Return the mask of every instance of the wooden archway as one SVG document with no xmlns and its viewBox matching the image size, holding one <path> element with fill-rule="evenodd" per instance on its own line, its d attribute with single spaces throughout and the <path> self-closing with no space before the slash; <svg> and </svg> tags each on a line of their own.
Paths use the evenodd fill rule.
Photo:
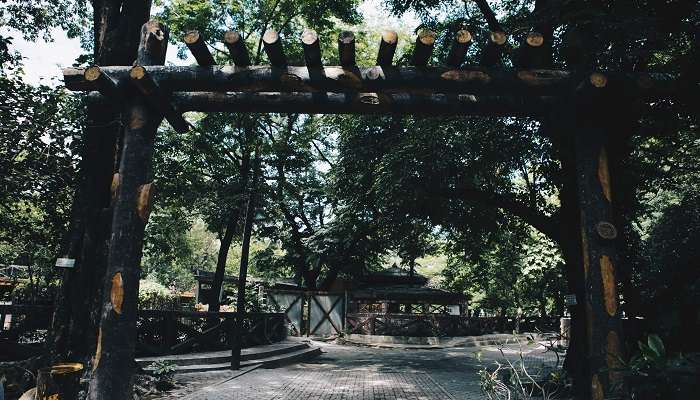
<svg viewBox="0 0 700 400">
<path fill-rule="evenodd" d="M 302 36 L 305 66 L 288 66 L 280 36 L 272 30 L 263 34 L 264 49 L 272 65 L 252 66 L 243 40 L 238 32 L 227 32 L 222 38 L 235 65 L 216 65 L 200 33 L 191 31 L 183 38 L 199 66 L 164 66 L 169 29 L 154 20 L 143 25 L 136 66 L 68 68 L 63 71 L 67 89 L 90 92 L 91 102 L 111 104 L 122 109 L 124 131 L 118 171 L 112 178 L 113 203 L 111 232 L 101 321 L 90 391 L 92 398 L 122 400 L 131 389 L 136 327 L 137 298 L 143 235 L 152 203 L 153 189 L 151 169 L 153 146 L 159 124 L 165 118 L 176 131 L 187 131 L 190 126 L 181 113 L 188 111 L 217 112 L 275 112 L 372 114 L 391 113 L 433 115 L 532 116 L 554 120 L 575 142 L 578 200 L 581 211 L 581 244 L 584 261 L 580 273 L 584 279 L 577 297 L 586 320 L 585 359 L 587 398 L 601 399 L 621 381 L 615 370 L 623 356 L 620 343 L 621 332 L 616 275 L 615 228 L 611 204 L 613 195 L 609 176 L 606 147 L 615 126 L 615 101 L 670 97 L 678 89 L 678 79 L 668 74 L 634 74 L 593 71 L 570 71 L 542 69 L 541 37 L 534 31 L 520 47 L 515 69 L 499 69 L 494 66 L 505 50 L 506 34 L 492 31 L 479 66 L 460 67 L 473 38 L 468 31 L 456 32 L 450 53 L 442 66 L 428 66 L 436 35 L 426 30 L 418 35 L 409 66 L 391 65 L 398 38 L 394 32 L 383 33 L 376 66 L 356 66 L 354 36 L 346 31 L 338 37 L 339 66 L 322 66 L 318 35 L 306 30 Z"/>
</svg>

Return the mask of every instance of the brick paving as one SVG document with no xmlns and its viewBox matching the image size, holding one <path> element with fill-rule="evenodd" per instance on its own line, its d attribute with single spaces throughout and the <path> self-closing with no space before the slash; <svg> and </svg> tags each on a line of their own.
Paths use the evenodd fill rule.
<svg viewBox="0 0 700 400">
<path fill-rule="evenodd" d="M 313 343 L 321 346 L 325 353 L 314 360 L 274 369 L 257 369 L 234 379 L 198 389 L 186 396 L 181 393 L 173 397 L 168 396 L 161 399 L 212 400 L 418 400 L 480 400 L 484 398 L 480 390 L 477 372 L 483 367 L 493 365 L 493 361 L 502 357 L 496 346 L 477 348 L 455 348 L 428 350 L 409 350 L 383 349 Z M 529 356 L 538 356 L 539 353 L 532 352 Z M 517 349 L 513 348 L 508 352 L 517 353 Z M 478 350 L 481 357 L 474 356 Z M 190 379 L 197 379 L 193 373 Z"/>
<path fill-rule="evenodd" d="M 197 392 L 186 399 L 191 400 L 206 400 L 210 399 L 233 400 L 243 399 L 256 400 L 395 400 L 453 400 L 453 397 L 426 373 L 420 372 L 395 372 L 328 370 L 324 371 L 297 371 L 294 375 L 268 381 L 261 379 L 237 379 Z"/>
</svg>

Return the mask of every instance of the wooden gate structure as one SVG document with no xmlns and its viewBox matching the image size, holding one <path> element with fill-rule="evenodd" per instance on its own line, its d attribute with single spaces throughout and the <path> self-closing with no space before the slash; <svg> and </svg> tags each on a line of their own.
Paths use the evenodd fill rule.
<svg viewBox="0 0 700 400">
<path fill-rule="evenodd" d="M 235 32 L 227 32 L 223 39 L 234 65 L 216 65 L 201 34 L 191 31 L 183 38 L 199 66 L 164 66 L 169 30 L 160 23 L 151 21 L 143 25 L 137 59 L 134 65 L 64 69 L 65 86 L 72 91 L 90 91 L 90 102 L 111 105 L 121 113 L 124 125 L 119 167 L 112 178 L 113 210 L 103 305 L 90 391 L 92 398 L 108 399 L 125 398 L 131 387 L 135 337 L 136 305 L 143 234 L 154 194 L 151 169 L 154 139 L 163 117 L 179 132 L 190 128 L 182 115 L 183 111 L 387 114 L 516 116 L 532 116 L 569 135 L 575 145 L 577 196 L 581 212 L 580 240 L 584 259 L 577 273 L 583 278 L 576 293 L 586 326 L 582 342 L 586 352 L 578 361 L 585 369 L 583 388 L 590 399 L 602 399 L 621 379 L 614 371 L 622 354 L 616 275 L 615 228 L 611 204 L 612 196 L 606 148 L 611 137 L 618 135 L 624 113 L 615 113 L 620 103 L 672 97 L 681 91 L 681 78 L 668 74 L 581 70 L 550 70 L 543 51 L 543 35 L 532 31 L 519 48 L 512 70 L 495 65 L 507 51 L 507 36 L 502 32 L 491 32 L 479 66 L 461 66 L 472 39 L 470 32 L 457 31 L 449 56 L 440 67 L 429 65 L 436 35 L 425 30 L 418 35 L 409 66 L 391 65 L 398 38 L 394 32 L 383 33 L 376 66 L 356 66 L 353 33 L 343 31 L 338 40 L 340 66 L 322 66 L 318 36 L 308 30 L 302 37 L 306 66 L 288 66 L 280 36 L 274 31 L 264 32 L 263 45 L 271 65 L 252 66 L 242 36 Z M 327 311 L 331 305 L 327 303 L 319 307 Z"/>
<path fill-rule="evenodd" d="M 345 325 L 346 294 L 315 291 L 286 291 L 274 290 L 267 293 L 270 302 L 277 312 L 285 314 L 286 320 L 289 325 L 289 334 L 297 336 L 315 336 L 326 337 L 343 334 Z"/>
</svg>

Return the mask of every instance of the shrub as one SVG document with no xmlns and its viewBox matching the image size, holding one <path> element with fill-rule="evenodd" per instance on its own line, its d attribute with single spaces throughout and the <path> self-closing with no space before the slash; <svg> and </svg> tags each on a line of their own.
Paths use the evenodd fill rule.
<svg viewBox="0 0 700 400">
<path fill-rule="evenodd" d="M 177 309 L 179 306 L 179 302 L 178 297 L 165 287 L 157 282 L 150 280 L 141 280 L 139 288 L 139 302 L 138 300 L 139 309 L 155 309 L 164 310 Z"/>
</svg>

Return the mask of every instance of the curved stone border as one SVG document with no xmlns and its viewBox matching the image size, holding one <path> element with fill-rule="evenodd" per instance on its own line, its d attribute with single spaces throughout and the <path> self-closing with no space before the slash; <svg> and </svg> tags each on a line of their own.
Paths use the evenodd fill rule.
<svg viewBox="0 0 700 400">
<path fill-rule="evenodd" d="M 518 341 L 526 341 L 529 335 L 534 335 L 536 340 L 539 334 L 494 334 L 475 336 L 449 337 L 419 337 L 349 334 L 337 340 L 342 343 L 383 348 L 427 349 L 436 349 L 454 347 L 475 347 L 489 345 L 494 345 L 512 343 Z"/>
</svg>

